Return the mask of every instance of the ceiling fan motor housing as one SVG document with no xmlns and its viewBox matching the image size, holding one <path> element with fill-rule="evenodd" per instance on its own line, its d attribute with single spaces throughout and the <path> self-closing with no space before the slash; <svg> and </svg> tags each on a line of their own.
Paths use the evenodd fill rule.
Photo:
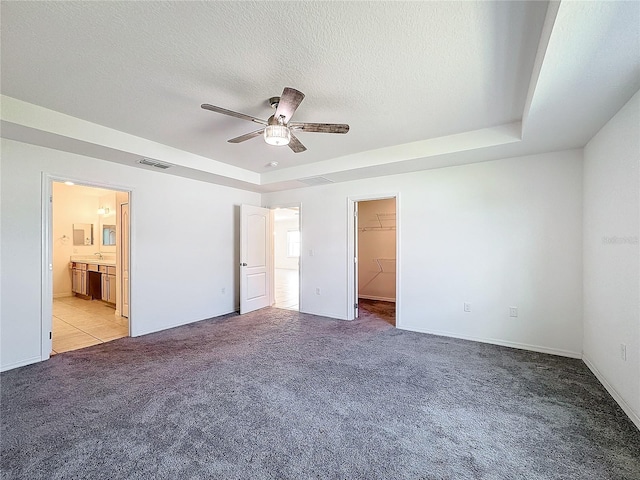
<svg viewBox="0 0 640 480">
<path fill-rule="evenodd" d="M 271 97 L 269 100 L 269 104 L 270 104 L 272 108 L 277 109 L 278 106 L 280 101 L 280 97 Z"/>
</svg>

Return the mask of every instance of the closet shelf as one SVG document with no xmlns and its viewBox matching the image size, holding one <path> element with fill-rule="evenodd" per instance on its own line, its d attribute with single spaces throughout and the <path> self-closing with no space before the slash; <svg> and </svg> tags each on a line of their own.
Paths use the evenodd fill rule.
<svg viewBox="0 0 640 480">
<path fill-rule="evenodd" d="M 362 232 L 371 231 L 395 231 L 397 227 L 393 226 L 388 226 L 390 227 L 362 227 L 358 228 L 358 231 Z"/>
</svg>

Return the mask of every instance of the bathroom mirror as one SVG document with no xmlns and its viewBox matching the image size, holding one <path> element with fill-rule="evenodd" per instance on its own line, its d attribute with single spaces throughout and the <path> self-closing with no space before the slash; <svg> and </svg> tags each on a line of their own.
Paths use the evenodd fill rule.
<svg viewBox="0 0 640 480">
<path fill-rule="evenodd" d="M 73 223 L 73 246 L 89 245 L 93 245 L 93 224 L 85 224 Z"/>
<path fill-rule="evenodd" d="M 102 246 L 116 246 L 116 225 L 102 225 Z"/>
</svg>

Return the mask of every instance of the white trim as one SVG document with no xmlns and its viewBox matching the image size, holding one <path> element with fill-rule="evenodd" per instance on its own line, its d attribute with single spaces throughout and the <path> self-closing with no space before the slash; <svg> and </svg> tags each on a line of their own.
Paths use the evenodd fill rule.
<svg viewBox="0 0 640 480">
<path fill-rule="evenodd" d="M 52 341 L 49 337 L 49 332 L 52 332 L 52 301 L 54 297 L 53 292 L 53 272 L 48 267 L 52 260 L 53 252 L 52 223 L 53 219 L 52 204 L 49 200 L 53 194 L 53 182 L 61 182 L 70 181 L 78 185 L 124 192 L 128 193 L 129 213 L 129 316 L 129 336 L 134 336 L 133 331 L 134 327 L 132 309 L 133 272 L 134 258 L 131 247 L 134 243 L 135 231 L 133 219 L 134 211 L 132 207 L 134 188 L 125 186 L 110 184 L 74 177 L 64 174 L 42 172 L 41 189 L 41 227 L 42 235 L 41 318 L 41 353 L 39 361 L 49 360 L 52 347 Z"/>
<path fill-rule="evenodd" d="M 41 300 L 40 311 L 41 315 L 40 328 L 40 356 L 39 361 L 49 360 L 52 349 L 52 328 L 53 290 L 53 258 L 52 207 L 53 181 L 52 177 L 44 172 L 42 172 L 41 177 L 41 278 L 40 286 L 41 290 Z"/>
<path fill-rule="evenodd" d="M 330 312 L 321 310 L 314 310 L 313 312 L 305 311 L 301 311 L 299 312 L 320 317 L 325 317 L 325 319 L 337 320 L 344 321 L 350 321 L 354 318 L 348 318 L 344 316 L 340 316 L 335 314 L 334 312 Z"/>
<path fill-rule="evenodd" d="M 428 334 L 446 337 L 455 338 L 477 342 L 490 344 L 525 350 L 554 355 L 571 358 L 582 359 L 582 353 L 568 350 L 547 347 L 491 338 L 472 336 L 443 331 L 417 328 L 402 327 L 403 330 L 411 331 Z"/>
<path fill-rule="evenodd" d="M 355 274 L 354 259 L 357 247 L 355 235 L 355 215 L 357 214 L 356 207 L 356 200 L 347 197 L 347 255 L 346 259 L 347 271 L 347 291 L 346 320 L 355 320 L 355 310 L 354 303 L 356 295 L 355 289 L 355 283 L 356 279 Z"/>
<path fill-rule="evenodd" d="M 395 303 L 396 299 L 394 298 L 369 295 L 363 295 L 362 294 L 358 295 L 359 300 L 360 299 L 364 299 L 382 301 L 391 302 Z"/>
<path fill-rule="evenodd" d="M 583 355 L 582 360 L 598 380 L 605 388 L 639 430 L 640 430 L 640 415 L 633 410 L 631 406 L 627 403 L 617 391 L 606 379 L 602 374 L 589 359 L 587 356 Z"/>
<path fill-rule="evenodd" d="M 380 200 L 394 198 L 396 211 L 396 271 L 395 275 L 396 281 L 396 327 L 401 328 L 401 253 L 401 227 L 400 192 L 387 193 L 364 195 L 353 195 L 347 197 L 347 289 L 346 320 L 353 320 L 355 315 L 353 305 L 357 296 L 354 290 L 355 277 L 353 262 L 355 247 L 355 239 L 354 230 L 355 226 L 354 213 L 355 203 L 362 201 Z"/>
<path fill-rule="evenodd" d="M 194 324 L 208 320 L 214 320 L 220 317 L 238 312 L 237 310 L 234 309 L 220 313 L 217 313 L 198 320 L 187 320 L 181 321 L 167 325 L 163 325 L 162 328 L 145 331 L 138 333 L 132 334 L 129 336 L 134 337 L 145 336 L 151 334 L 156 333 L 183 326 L 187 325 Z"/>
<path fill-rule="evenodd" d="M 74 297 L 73 292 L 63 292 L 65 293 L 61 293 L 53 294 L 53 299 L 61 298 L 65 298 Z"/>
<path fill-rule="evenodd" d="M 26 359 L 6 365 L 4 365 L 0 368 L 0 372 L 2 372 L 14 369 L 20 367 L 40 362 L 41 360 L 40 356 L 37 356 Z"/>
</svg>

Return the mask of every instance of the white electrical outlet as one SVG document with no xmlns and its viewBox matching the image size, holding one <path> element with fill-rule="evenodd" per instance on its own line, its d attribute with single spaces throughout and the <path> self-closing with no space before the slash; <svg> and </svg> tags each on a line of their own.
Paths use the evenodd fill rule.
<svg viewBox="0 0 640 480">
<path fill-rule="evenodd" d="M 512 317 L 518 317 L 518 307 L 514 306 L 510 306 L 512 307 L 509 307 L 509 316 Z"/>
<path fill-rule="evenodd" d="M 625 361 L 627 360 L 626 345 L 624 344 L 620 344 L 620 355 L 622 360 Z"/>
<path fill-rule="evenodd" d="M 463 306 L 464 312 L 471 312 L 471 304 L 468 302 L 464 302 Z"/>
<path fill-rule="evenodd" d="M 225 294 L 226 290 L 227 289 L 223 287 L 222 289 L 221 287 L 221 294 Z"/>
<path fill-rule="evenodd" d="M 315 291 L 316 293 L 316 295 L 321 295 L 321 290 L 318 286 Z"/>
</svg>

